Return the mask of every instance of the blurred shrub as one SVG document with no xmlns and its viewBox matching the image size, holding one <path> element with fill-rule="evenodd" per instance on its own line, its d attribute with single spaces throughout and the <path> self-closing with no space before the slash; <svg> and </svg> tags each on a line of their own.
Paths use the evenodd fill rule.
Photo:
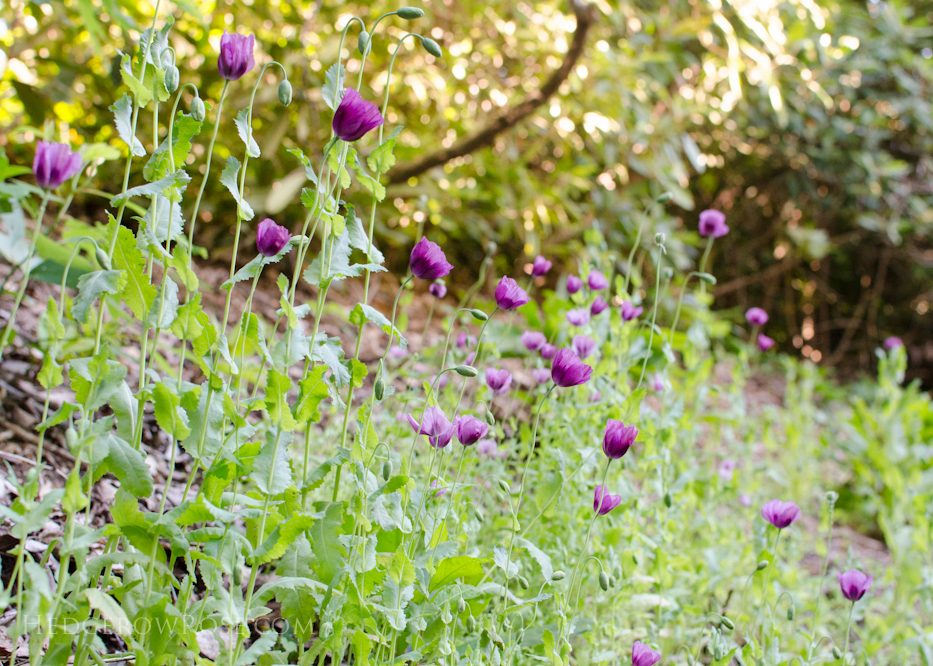
<svg viewBox="0 0 933 666">
<path fill-rule="evenodd" d="M 931 372 L 931 351 L 920 348 L 930 324 L 931 141 L 929 3 L 891 2 L 857 3 L 829 0 L 625 3 L 590 0 L 594 19 L 582 54 L 556 92 L 524 120 L 471 153 L 392 187 L 380 219 L 380 233 L 401 246 L 424 224 L 454 241 L 459 262 L 477 262 L 487 239 L 499 242 L 501 269 L 516 270 L 538 250 L 572 261 L 583 229 L 598 224 L 614 244 L 629 245 L 646 217 L 644 204 L 665 190 L 674 194 L 666 216 L 654 209 L 650 223 L 667 234 L 676 264 L 684 269 L 697 257 L 696 211 L 710 205 L 727 211 L 733 231 L 714 254 L 718 305 L 745 307 L 754 302 L 774 311 L 773 337 L 814 360 L 862 367 L 872 362 L 871 350 L 885 334 L 900 333 L 912 351 L 912 372 Z M 500 114 L 533 97 L 566 57 L 583 2 L 426 1 L 429 18 L 419 23 L 445 50 L 439 60 L 408 40 L 396 65 L 389 125 L 405 125 L 398 152 L 401 168 L 479 131 Z M 297 191 L 302 179 L 300 167 L 284 148 L 314 145 L 329 131 L 319 93 L 327 65 L 335 58 L 340 27 L 352 13 L 371 17 L 395 6 L 358 2 L 298 2 L 214 3 L 186 0 L 161 5 L 176 18 L 175 45 L 183 80 L 198 82 L 205 100 L 217 100 L 222 82 L 215 71 L 216 48 L 223 29 L 256 32 L 261 58 L 276 58 L 289 69 L 297 101 L 285 113 L 276 106 L 274 82 L 260 92 L 256 125 L 266 152 L 252 173 L 251 199 L 257 211 L 287 221 L 300 215 Z M 115 96 L 119 51 L 151 18 L 152 6 L 101 0 L 39 3 L 11 0 L 8 22 L 1 24 L 0 142 L 14 162 L 29 163 L 36 134 L 69 132 L 77 142 L 114 140 L 109 107 Z M 372 71 L 382 71 L 397 38 L 420 25 L 395 19 L 374 43 Z M 223 245 L 230 209 L 205 207 L 204 245 Z M 232 119 L 226 117 L 216 158 L 222 161 L 235 141 Z M 103 166 L 100 183 L 118 181 L 116 162 Z M 366 79 L 367 95 L 382 96 L 385 80 Z M 248 86 L 236 86 L 230 108 L 243 107 Z M 89 195 L 82 213 L 99 219 L 98 200 Z"/>
</svg>

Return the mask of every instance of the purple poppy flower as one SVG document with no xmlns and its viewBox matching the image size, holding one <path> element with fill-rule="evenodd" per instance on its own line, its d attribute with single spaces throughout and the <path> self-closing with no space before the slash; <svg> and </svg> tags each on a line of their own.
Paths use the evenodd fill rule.
<svg viewBox="0 0 933 666">
<path fill-rule="evenodd" d="M 883 342 L 883 346 L 885 350 L 889 352 L 895 349 L 903 346 L 903 341 L 899 337 L 895 336 L 888 336 Z"/>
<path fill-rule="evenodd" d="M 538 351 L 546 342 L 546 338 L 543 333 L 535 331 L 526 331 L 521 336 L 521 342 L 526 349 L 530 351 Z"/>
<path fill-rule="evenodd" d="M 435 490 L 434 496 L 439 498 L 444 496 L 447 492 L 447 488 L 440 486 L 438 479 L 433 479 L 430 484 L 430 487 Z"/>
<path fill-rule="evenodd" d="M 440 281 L 436 281 L 431 283 L 428 288 L 429 293 L 439 299 L 443 299 L 447 293 L 447 288 L 444 282 Z"/>
<path fill-rule="evenodd" d="M 551 377 L 556 385 L 565 388 L 579 385 L 588 382 L 592 375 L 592 367 L 582 362 L 573 350 L 565 348 L 557 352 L 552 362 Z"/>
<path fill-rule="evenodd" d="M 620 505 L 622 496 L 609 493 L 602 485 L 597 485 L 595 491 L 593 509 L 600 515 L 605 515 Z"/>
<path fill-rule="evenodd" d="M 636 640 L 632 648 L 632 666 L 653 666 L 659 662 L 661 658 L 661 654 L 651 648 L 643 642 Z"/>
<path fill-rule="evenodd" d="M 456 429 L 457 440 L 464 446 L 469 446 L 474 444 L 488 433 L 488 425 L 484 422 L 471 415 L 457 416 L 454 422 Z"/>
<path fill-rule="evenodd" d="M 650 385 L 654 392 L 659 393 L 663 391 L 665 387 L 664 379 L 661 374 L 655 374 L 651 376 Z"/>
<path fill-rule="evenodd" d="M 485 377 L 487 385 L 495 394 L 502 394 L 508 390 L 512 381 L 512 376 L 510 372 L 505 369 L 487 368 L 485 372 Z"/>
<path fill-rule="evenodd" d="M 590 313 L 595 316 L 600 314 L 609 308 L 609 304 L 601 297 L 597 296 L 593 302 L 590 307 Z"/>
<path fill-rule="evenodd" d="M 217 67 L 222 78 L 231 81 L 238 80 L 254 67 L 254 58 L 253 54 L 255 41 L 254 35 L 244 35 L 224 32 L 221 38 Z"/>
<path fill-rule="evenodd" d="M 734 460 L 726 459 L 721 462 L 718 468 L 718 473 L 722 480 L 727 482 L 732 480 L 736 464 Z"/>
<path fill-rule="evenodd" d="M 602 272 L 598 271 L 593 271 L 589 273 L 587 280 L 588 285 L 591 290 L 597 291 L 605 289 L 609 286 L 608 280 Z"/>
<path fill-rule="evenodd" d="M 839 574 L 838 579 L 842 594 L 850 601 L 855 602 L 862 599 L 871 586 L 873 578 L 857 569 L 853 569 Z"/>
<path fill-rule="evenodd" d="M 775 345 L 775 341 L 770 337 L 763 333 L 759 333 L 757 337 L 757 345 L 760 351 L 764 352 L 769 350 Z"/>
<path fill-rule="evenodd" d="M 407 420 L 416 434 L 425 435 L 428 439 L 429 443 L 436 448 L 443 448 L 448 445 L 454 433 L 455 428 L 440 409 L 434 405 L 425 410 L 423 421 L 420 426 L 411 414 L 407 415 Z"/>
<path fill-rule="evenodd" d="M 761 514 L 767 521 L 779 529 L 784 529 L 794 522 L 800 516 L 800 508 L 793 502 L 774 499 L 768 502 L 762 507 Z"/>
<path fill-rule="evenodd" d="M 484 438 L 477 443 L 476 448 L 478 454 L 483 456 L 495 458 L 501 458 L 505 457 L 506 453 L 505 451 L 499 449 L 495 440 L 488 438 Z"/>
<path fill-rule="evenodd" d="M 411 272 L 418 278 L 432 281 L 447 276 L 454 266 L 448 262 L 444 253 L 440 246 L 423 236 L 415 245 L 411 251 L 409 264 Z"/>
<path fill-rule="evenodd" d="M 586 325 L 590 320 L 590 314 L 588 310 L 584 308 L 580 308 L 576 309 L 572 309 L 568 311 L 566 317 L 568 322 L 575 326 L 581 327 Z"/>
<path fill-rule="evenodd" d="M 538 277 L 546 275 L 552 267 L 552 262 L 541 255 L 535 256 L 532 266 L 532 276 Z"/>
<path fill-rule="evenodd" d="M 762 326 L 766 324 L 769 318 L 766 311 L 759 307 L 753 307 L 746 310 L 745 317 L 747 322 L 753 326 Z"/>
<path fill-rule="evenodd" d="M 622 302 L 620 311 L 623 321 L 630 321 L 640 316 L 643 312 L 643 308 L 640 306 L 636 306 L 628 300 Z"/>
<path fill-rule="evenodd" d="M 354 88 L 349 88 L 344 91 L 343 96 L 333 118 L 332 127 L 334 134 L 343 141 L 350 142 L 356 141 L 375 128 L 383 124 L 384 120 L 377 106 L 371 102 L 362 98 Z"/>
<path fill-rule="evenodd" d="M 495 298 L 498 308 L 505 310 L 513 310 L 526 304 L 529 300 L 529 295 L 518 284 L 515 280 L 507 276 L 503 276 L 498 283 L 495 292 Z"/>
<path fill-rule="evenodd" d="M 40 187 L 48 189 L 55 189 L 79 172 L 83 163 L 80 154 L 72 151 L 67 144 L 41 141 L 36 146 L 32 170 L 37 183 Z"/>
<path fill-rule="evenodd" d="M 583 284 L 582 280 L 578 276 L 574 275 L 570 275 L 567 279 L 566 284 L 566 289 L 569 294 L 575 294 L 582 288 Z"/>
<path fill-rule="evenodd" d="M 576 335 L 572 341 L 572 347 L 574 351 L 579 357 L 581 359 L 585 359 L 592 353 L 596 346 L 595 340 L 585 335 Z"/>
<path fill-rule="evenodd" d="M 708 209 L 700 212 L 698 229 L 701 236 L 706 237 L 719 238 L 726 235 L 729 231 L 724 213 L 714 209 Z"/>
<path fill-rule="evenodd" d="M 257 228 L 256 243 L 257 250 L 264 256 L 269 257 L 275 256 L 284 248 L 290 239 L 290 233 L 287 228 L 278 224 L 270 218 L 265 218 L 259 224 Z"/>
<path fill-rule="evenodd" d="M 620 420 L 612 419 L 608 419 L 606 423 L 603 439 L 603 450 L 606 456 L 611 459 L 618 459 L 624 456 L 634 443 L 638 434 L 638 429 L 633 425 L 627 425 Z"/>
<path fill-rule="evenodd" d="M 550 380 L 550 371 L 546 368 L 534 368 L 531 373 L 534 380 L 538 385 L 546 383 Z"/>
<path fill-rule="evenodd" d="M 545 343 L 539 350 L 539 354 L 543 359 L 550 360 L 556 356 L 557 352 L 557 347 L 549 343 Z"/>
</svg>

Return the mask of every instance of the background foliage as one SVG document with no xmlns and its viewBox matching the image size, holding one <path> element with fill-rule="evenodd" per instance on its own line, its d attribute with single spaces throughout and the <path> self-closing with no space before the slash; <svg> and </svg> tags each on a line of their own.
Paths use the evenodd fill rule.
<svg viewBox="0 0 933 666">
<path fill-rule="evenodd" d="M 904 336 L 911 354 L 911 372 L 929 382 L 933 355 L 922 331 L 930 329 L 931 199 L 931 3 L 813 0 L 704 2 L 522 2 L 453 0 L 426 2 L 431 36 L 444 47 L 439 60 L 407 41 L 394 79 L 389 124 L 406 123 L 398 148 L 400 170 L 469 136 L 535 93 L 564 60 L 582 12 L 593 17 L 582 53 L 553 97 L 484 146 L 433 171 L 430 178 L 409 178 L 392 186 L 381 217 L 383 242 L 407 243 L 419 223 L 434 225 L 456 242 L 458 263 L 479 263 L 486 240 L 498 242 L 502 256 L 532 256 L 537 250 L 571 261 L 582 244 L 581 231 L 598 224 L 612 242 L 631 241 L 642 218 L 642 203 L 666 189 L 674 194 L 674 214 L 664 221 L 675 259 L 683 268 L 697 254 L 696 211 L 711 205 L 725 210 L 734 231 L 714 253 L 718 307 L 765 306 L 783 320 L 777 341 L 814 361 L 860 368 L 873 363 L 872 348 L 888 333 Z M 13 0 L 0 26 L 0 125 L 7 128 L 0 141 L 14 162 L 29 162 L 33 135 L 68 133 L 74 142 L 116 141 L 108 108 L 118 76 L 118 53 L 147 23 L 152 6 L 111 0 L 72 0 L 41 3 Z M 289 68 L 297 103 L 284 112 L 276 106 L 274 82 L 262 90 L 254 126 L 267 155 L 252 173 L 257 212 L 297 223 L 302 170 L 284 149 L 318 144 L 329 130 L 319 91 L 339 35 L 321 26 L 342 25 L 341 15 L 367 10 L 368 3 L 263 2 L 247 4 L 188 0 L 172 4 L 174 45 L 186 72 L 198 69 L 203 98 L 216 101 L 221 85 L 214 63 L 222 30 L 255 31 L 263 59 L 276 58 Z M 212 255 L 229 244 L 230 201 L 208 194 L 203 216 L 215 233 Z M 86 191 L 73 213 L 103 219 L 99 198 Z M 371 71 L 383 72 L 392 43 L 376 43 Z M 236 131 L 230 121 L 221 128 L 218 156 L 222 161 Z M 117 161 L 101 165 L 102 183 L 119 178 Z M 382 74 L 366 83 L 372 96 L 381 95 L 386 83 Z M 248 89 L 235 86 L 230 108 L 241 108 Z M 406 26 L 388 30 L 397 39 Z"/>
</svg>

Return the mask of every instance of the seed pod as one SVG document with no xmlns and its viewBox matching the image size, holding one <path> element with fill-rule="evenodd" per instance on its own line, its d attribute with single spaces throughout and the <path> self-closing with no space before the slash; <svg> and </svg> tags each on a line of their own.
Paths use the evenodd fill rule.
<svg viewBox="0 0 933 666">
<path fill-rule="evenodd" d="M 199 122 L 203 122 L 206 115 L 206 109 L 203 101 L 200 97 L 196 97 L 192 100 L 190 108 L 192 117 Z"/>
<path fill-rule="evenodd" d="M 551 580 L 555 582 L 563 580 L 567 576 L 563 570 L 555 570 L 552 575 Z"/>
<path fill-rule="evenodd" d="M 284 106 L 289 106 L 292 100 L 293 90 L 291 84 L 287 79 L 283 79 L 279 84 L 277 92 L 280 103 Z"/>
<path fill-rule="evenodd" d="M 608 591 L 609 587 L 609 578 L 605 571 L 601 571 L 599 575 L 599 585 L 603 591 Z"/>
<path fill-rule="evenodd" d="M 508 495 L 512 494 L 511 493 L 511 488 L 509 483 L 503 479 L 499 479 L 498 482 L 499 487 L 502 491 Z"/>
<path fill-rule="evenodd" d="M 767 568 L 769 564 L 768 560 L 763 560 L 758 562 L 756 569 L 757 571 L 761 571 Z"/>
<path fill-rule="evenodd" d="M 524 576 L 520 575 L 518 577 L 519 584 L 523 590 L 525 590 L 529 589 L 530 585 L 529 581 Z"/>
<path fill-rule="evenodd" d="M 173 65 L 165 69 L 164 80 L 164 85 L 167 92 L 173 93 L 177 90 L 180 76 L 178 68 Z"/>
<path fill-rule="evenodd" d="M 392 466 L 391 461 L 387 460 L 383 462 L 381 473 L 382 471 L 382 476 L 383 480 L 388 481 L 391 476 L 392 472 Z"/>
<path fill-rule="evenodd" d="M 438 43 L 434 40 L 430 38 L 426 37 L 421 37 L 421 43 L 425 51 L 434 56 L 438 58 L 442 57 L 443 53 Z"/>
<path fill-rule="evenodd" d="M 358 39 L 358 50 L 361 55 L 366 55 L 369 51 L 371 47 L 371 39 L 370 34 L 364 30 L 360 32 Z"/>
<path fill-rule="evenodd" d="M 107 254 L 100 248 L 95 246 L 95 256 L 96 260 L 103 270 L 111 270 L 111 263 L 109 258 Z"/>
<path fill-rule="evenodd" d="M 459 365 L 454 368 L 456 373 L 464 377 L 475 377 L 478 375 L 478 371 L 475 367 L 467 365 Z"/>
<path fill-rule="evenodd" d="M 406 6 L 396 10 L 396 14 L 401 18 L 407 20 L 412 20 L 420 18 L 424 16 L 424 11 L 416 7 Z"/>
<path fill-rule="evenodd" d="M 474 308 L 466 310 L 473 316 L 473 318 L 479 321 L 485 321 L 489 318 L 487 314 L 481 310 Z"/>
<path fill-rule="evenodd" d="M 735 628 L 734 622 L 729 618 L 723 614 L 720 619 L 720 624 L 730 630 L 734 630 Z"/>
</svg>

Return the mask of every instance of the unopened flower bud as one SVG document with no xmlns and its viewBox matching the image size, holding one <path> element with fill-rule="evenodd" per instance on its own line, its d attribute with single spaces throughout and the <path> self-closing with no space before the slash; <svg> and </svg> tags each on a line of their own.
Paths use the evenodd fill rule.
<svg viewBox="0 0 933 666">
<path fill-rule="evenodd" d="M 720 624 L 730 630 L 734 630 L 735 628 L 734 622 L 729 618 L 723 614 L 720 619 Z"/>
<path fill-rule="evenodd" d="M 430 38 L 426 37 L 421 37 L 421 43 L 425 51 L 434 56 L 438 58 L 442 57 L 442 51 L 438 43 L 434 40 Z"/>
<path fill-rule="evenodd" d="M 530 585 L 528 579 L 523 576 L 519 575 L 518 578 L 519 584 L 523 590 L 525 590 L 529 589 Z"/>
<path fill-rule="evenodd" d="M 370 34 L 364 30 L 359 33 L 358 39 L 358 50 L 361 55 L 366 55 L 369 51 L 371 47 L 371 39 Z"/>
<path fill-rule="evenodd" d="M 787 612 L 787 618 L 789 621 L 793 621 L 795 616 L 795 607 L 792 605 L 788 607 Z"/>
<path fill-rule="evenodd" d="M 424 16 L 424 11 L 416 7 L 406 6 L 397 10 L 396 13 L 400 18 L 407 20 L 412 20 L 420 18 Z"/>
<path fill-rule="evenodd" d="M 667 508 L 671 508 L 672 504 L 672 497 L 671 495 L 668 491 L 664 496 L 663 500 L 665 505 Z"/>
<path fill-rule="evenodd" d="M 567 576 L 563 570 L 555 570 L 552 575 L 551 580 L 556 582 L 562 580 Z"/>
<path fill-rule="evenodd" d="M 383 380 L 381 376 L 378 376 L 374 384 L 374 393 L 376 400 L 381 401 L 384 396 L 384 392 L 385 388 Z"/>
<path fill-rule="evenodd" d="M 509 483 L 503 479 L 499 479 L 498 482 L 499 487 L 502 491 L 507 494 L 511 494 L 511 488 Z"/>
<path fill-rule="evenodd" d="M 667 191 L 660 195 L 656 198 L 656 202 L 661 204 L 666 203 L 672 200 L 673 196 L 671 192 Z"/>
<path fill-rule="evenodd" d="M 768 560 L 763 560 L 758 562 L 756 569 L 757 571 L 761 571 L 767 568 L 769 564 Z"/>
<path fill-rule="evenodd" d="M 477 627 L 477 623 L 474 617 L 471 614 L 467 619 L 467 627 L 470 632 L 475 632 Z"/>
<path fill-rule="evenodd" d="M 462 597 L 461 596 L 458 600 L 458 612 L 463 612 L 466 608 L 466 603 Z"/>
<path fill-rule="evenodd" d="M 177 90 L 180 76 L 178 68 L 172 65 L 165 70 L 164 79 L 164 85 L 167 92 L 173 93 Z"/>
<path fill-rule="evenodd" d="M 386 460 L 382 466 L 382 476 L 383 480 L 388 481 L 391 476 L 392 472 L 392 465 L 390 461 Z"/>
<path fill-rule="evenodd" d="M 828 491 L 826 494 L 826 501 L 831 504 L 835 504 L 837 502 L 839 495 L 834 491 Z"/>
<path fill-rule="evenodd" d="M 599 585 L 603 591 L 608 591 L 609 587 L 609 578 L 605 571 L 601 571 L 599 575 Z"/>
<path fill-rule="evenodd" d="M 97 262 L 103 270 L 111 270 L 111 263 L 109 258 L 107 254 L 100 248 L 95 246 L 95 257 Z"/>
<path fill-rule="evenodd" d="M 291 84 L 287 79 L 283 79 L 279 84 L 277 92 L 279 101 L 283 106 L 289 106 L 292 100 L 293 90 Z"/>
<path fill-rule="evenodd" d="M 473 317 L 475 319 L 479 321 L 485 321 L 489 318 L 487 314 L 481 310 L 473 308 L 468 310 L 467 310 Z"/>
<path fill-rule="evenodd" d="M 460 375 L 464 377 L 475 377 L 478 375 L 478 371 L 475 367 L 467 365 L 459 365 L 454 368 L 455 372 Z"/>
<path fill-rule="evenodd" d="M 200 97 L 196 97 L 192 100 L 190 108 L 192 117 L 199 122 L 203 122 L 205 118 L 206 114 L 205 104 Z"/>
<path fill-rule="evenodd" d="M 841 651 L 836 645 L 832 649 L 832 654 L 835 659 L 841 659 L 843 655 Z"/>
</svg>

